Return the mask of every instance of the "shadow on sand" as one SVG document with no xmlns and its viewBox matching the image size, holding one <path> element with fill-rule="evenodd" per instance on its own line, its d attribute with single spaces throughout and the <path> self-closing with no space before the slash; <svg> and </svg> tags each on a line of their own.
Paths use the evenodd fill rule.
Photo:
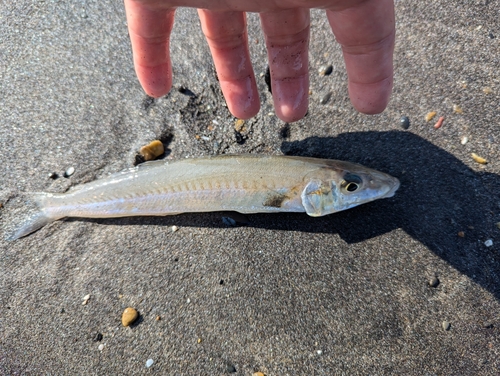
<svg viewBox="0 0 500 376">
<path fill-rule="evenodd" d="M 304 214 L 262 214 L 248 215 L 249 226 L 277 230 L 319 233 L 337 233 L 346 243 L 357 243 L 400 228 L 427 247 L 444 260 L 500 299 L 500 232 L 494 223 L 499 221 L 500 189 L 500 177 L 495 174 L 473 171 L 454 156 L 410 132 L 390 131 L 386 132 L 362 132 L 341 134 L 337 137 L 313 137 L 302 141 L 284 142 L 281 148 L 284 154 L 344 160 L 358 163 L 390 174 L 400 179 L 401 187 L 393 198 L 376 201 L 350 210 L 319 218 L 312 218 Z M 210 227 L 228 227 L 220 219 L 220 213 L 185 214 L 174 217 L 125 218 L 106 220 L 88 220 L 104 224 L 143 225 L 147 224 Z M 488 248 L 483 242 L 492 238 L 494 245 Z M 464 238 L 458 235 L 463 230 Z"/>
</svg>

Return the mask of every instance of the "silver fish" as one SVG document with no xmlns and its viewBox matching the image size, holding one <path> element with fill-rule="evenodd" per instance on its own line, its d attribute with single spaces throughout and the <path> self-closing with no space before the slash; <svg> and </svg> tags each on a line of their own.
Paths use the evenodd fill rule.
<svg viewBox="0 0 500 376">
<path fill-rule="evenodd" d="M 48 193 L 36 193 L 30 197 L 37 207 L 37 212 L 26 218 L 10 237 L 11 240 L 25 236 L 51 222 L 65 217 L 98 218 L 137 216 L 162 216 L 190 212 L 234 211 L 243 213 L 304 212 L 313 217 L 326 215 L 351 208 L 381 198 L 392 197 L 400 184 L 397 178 L 350 162 L 291 156 L 224 155 L 220 156 L 170 161 L 163 160 L 144 163 L 134 168 L 80 186 L 64 194 Z"/>
</svg>

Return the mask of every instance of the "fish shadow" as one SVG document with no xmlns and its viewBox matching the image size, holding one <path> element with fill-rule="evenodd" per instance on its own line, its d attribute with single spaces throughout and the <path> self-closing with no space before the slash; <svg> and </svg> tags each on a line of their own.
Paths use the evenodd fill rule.
<svg viewBox="0 0 500 376">
<path fill-rule="evenodd" d="M 496 298 L 500 300 L 500 232 L 496 225 L 499 220 L 500 196 L 500 176 L 493 173 L 474 171 L 451 154 L 410 132 L 398 131 L 382 132 L 358 132 L 341 134 L 336 137 L 312 137 L 301 141 L 283 142 L 281 149 L 284 154 L 351 161 L 388 173 L 400 179 L 401 186 L 393 198 L 380 200 L 332 215 L 316 218 L 309 217 L 305 214 L 292 213 L 247 215 L 249 227 L 288 231 L 299 231 L 313 233 L 337 233 L 346 243 L 358 243 L 398 229 L 402 229 L 456 269 L 492 293 Z M 105 224 L 142 225 L 146 224 L 209 227 L 227 227 L 227 221 L 222 222 L 220 213 L 186 214 L 173 217 L 126 218 L 110 220 L 90 220 Z M 493 240 L 493 246 L 486 247 L 485 240 Z M 408 245 L 403 243 L 399 245 L 403 253 Z"/>
</svg>

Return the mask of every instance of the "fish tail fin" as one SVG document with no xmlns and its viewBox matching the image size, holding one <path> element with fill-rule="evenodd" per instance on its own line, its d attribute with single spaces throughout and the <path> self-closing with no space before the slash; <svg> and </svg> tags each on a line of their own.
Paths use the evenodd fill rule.
<svg viewBox="0 0 500 376">
<path fill-rule="evenodd" d="M 48 224 L 60 218 L 59 217 L 55 217 L 49 213 L 47 209 L 50 205 L 51 198 L 58 195 L 45 193 L 31 193 L 27 194 L 22 194 L 25 206 L 29 209 L 27 214 L 13 225 L 11 231 L 7 232 L 6 240 L 11 241 L 18 239 L 38 230 Z"/>
</svg>

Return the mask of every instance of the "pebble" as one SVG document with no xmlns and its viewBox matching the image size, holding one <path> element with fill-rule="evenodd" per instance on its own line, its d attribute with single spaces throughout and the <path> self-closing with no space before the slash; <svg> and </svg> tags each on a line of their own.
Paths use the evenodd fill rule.
<svg viewBox="0 0 500 376">
<path fill-rule="evenodd" d="M 237 223 L 234 219 L 229 217 L 224 216 L 221 218 L 224 225 L 231 227 L 235 227 L 237 224 Z"/>
<path fill-rule="evenodd" d="M 65 177 L 67 178 L 71 176 L 75 173 L 75 169 L 74 167 L 70 167 L 65 171 L 64 176 Z"/>
<path fill-rule="evenodd" d="M 230 373 L 234 373 L 236 372 L 236 368 L 232 365 L 227 365 L 227 371 Z"/>
<path fill-rule="evenodd" d="M 493 241 L 490 239 L 489 239 L 484 242 L 484 243 L 486 247 L 490 247 L 493 246 Z"/>
<path fill-rule="evenodd" d="M 440 282 L 438 278 L 437 277 L 433 277 L 429 282 L 429 286 L 435 288 L 439 285 Z"/>
<path fill-rule="evenodd" d="M 161 320 L 161 316 L 159 315 L 157 315 L 155 319 L 156 321 L 160 321 Z"/>
<path fill-rule="evenodd" d="M 96 334 L 93 339 L 94 342 L 99 342 L 103 339 L 103 335 L 100 333 L 96 333 Z"/>
<path fill-rule="evenodd" d="M 468 138 L 469 137 L 465 136 L 461 138 L 461 144 L 464 145 L 468 142 Z"/>
<path fill-rule="evenodd" d="M 462 238 L 465 237 L 465 233 L 463 231 L 459 231 L 458 234 L 458 236 Z"/>
<path fill-rule="evenodd" d="M 400 126 L 404 129 L 408 129 L 410 126 L 410 119 L 406 116 L 402 116 L 400 120 Z"/>
<path fill-rule="evenodd" d="M 320 104 L 324 104 L 328 103 L 329 99 L 330 100 L 332 93 L 330 92 L 326 93 L 320 100 Z"/>
<path fill-rule="evenodd" d="M 92 295 L 88 294 L 84 296 L 83 300 L 82 305 L 86 305 L 88 302 L 91 296 Z"/>
<path fill-rule="evenodd" d="M 98 346 L 98 350 L 101 351 L 104 349 L 105 345 L 106 344 L 101 344 Z"/>
<path fill-rule="evenodd" d="M 155 140 L 148 144 L 140 148 L 139 154 L 143 157 L 145 161 L 148 161 L 153 160 L 164 154 L 164 147 L 163 143 L 159 140 Z"/>
<path fill-rule="evenodd" d="M 461 107 L 457 105 L 453 105 L 453 112 L 459 114 L 463 114 L 463 111 Z"/>
<path fill-rule="evenodd" d="M 327 76 L 331 74 L 333 71 L 333 66 L 330 64 L 325 66 L 320 67 L 319 72 L 319 74 L 323 76 Z"/>
<path fill-rule="evenodd" d="M 154 364 L 154 363 L 153 359 L 148 359 L 146 362 L 146 367 L 149 368 Z"/>
<path fill-rule="evenodd" d="M 491 94 L 492 92 L 492 88 L 490 87 L 485 87 L 482 89 L 483 93 L 487 94 Z"/>
<path fill-rule="evenodd" d="M 127 307 L 124 311 L 122 315 L 122 323 L 125 327 L 129 326 L 135 322 L 139 316 L 137 310 L 131 307 Z"/>
<path fill-rule="evenodd" d="M 171 231 L 174 232 L 178 231 L 179 227 L 178 229 L 178 226 L 173 225 L 171 228 Z"/>
<path fill-rule="evenodd" d="M 265 376 L 265 374 L 261 372 L 256 372 L 251 375 L 253 376 Z"/>
<path fill-rule="evenodd" d="M 451 324 L 447 321 L 443 321 L 442 324 L 442 328 L 446 331 L 447 331 L 451 328 Z"/>
<path fill-rule="evenodd" d="M 56 172 L 52 172 L 50 173 L 49 173 L 48 177 L 51 179 L 55 180 L 56 179 L 59 177 L 57 173 Z"/>
<path fill-rule="evenodd" d="M 475 153 L 471 153 L 471 156 L 475 162 L 482 164 L 486 164 L 488 163 L 487 160 L 479 156 Z"/>
<path fill-rule="evenodd" d="M 436 116 L 437 112 L 436 111 L 432 111 L 426 114 L 428 115 L 425 116 L 425 120 L 428 122 L 434 118 Z"/>
<path fill-rule="evenodd" d="M 202 339 L 200 338 L 199 339 L 198 337 L 197 342 L 199 345 L 202 341 Z"/>
<path fill-rule="evenodd" d="M 317 350 L 317 354 L 320 355 L 322 355 L 322 350 Z"/>
<path fill-rule="evenodd" d="M 245 126 L 245 120 L 241 119 L 238 119 L 235 121 L 234 128 L 237 132 L 244 132 L 246 131 Z"/>
<path fill-rule="evenodd" d="M 445 116 L 440 116 L 442 117 L 439 117 L 438 121 L 435 123 L 434 128 L 437 129 L 441 128 L 441 127 L 443 124 L 445 118 L 443 117 Z"/>
</svg>

